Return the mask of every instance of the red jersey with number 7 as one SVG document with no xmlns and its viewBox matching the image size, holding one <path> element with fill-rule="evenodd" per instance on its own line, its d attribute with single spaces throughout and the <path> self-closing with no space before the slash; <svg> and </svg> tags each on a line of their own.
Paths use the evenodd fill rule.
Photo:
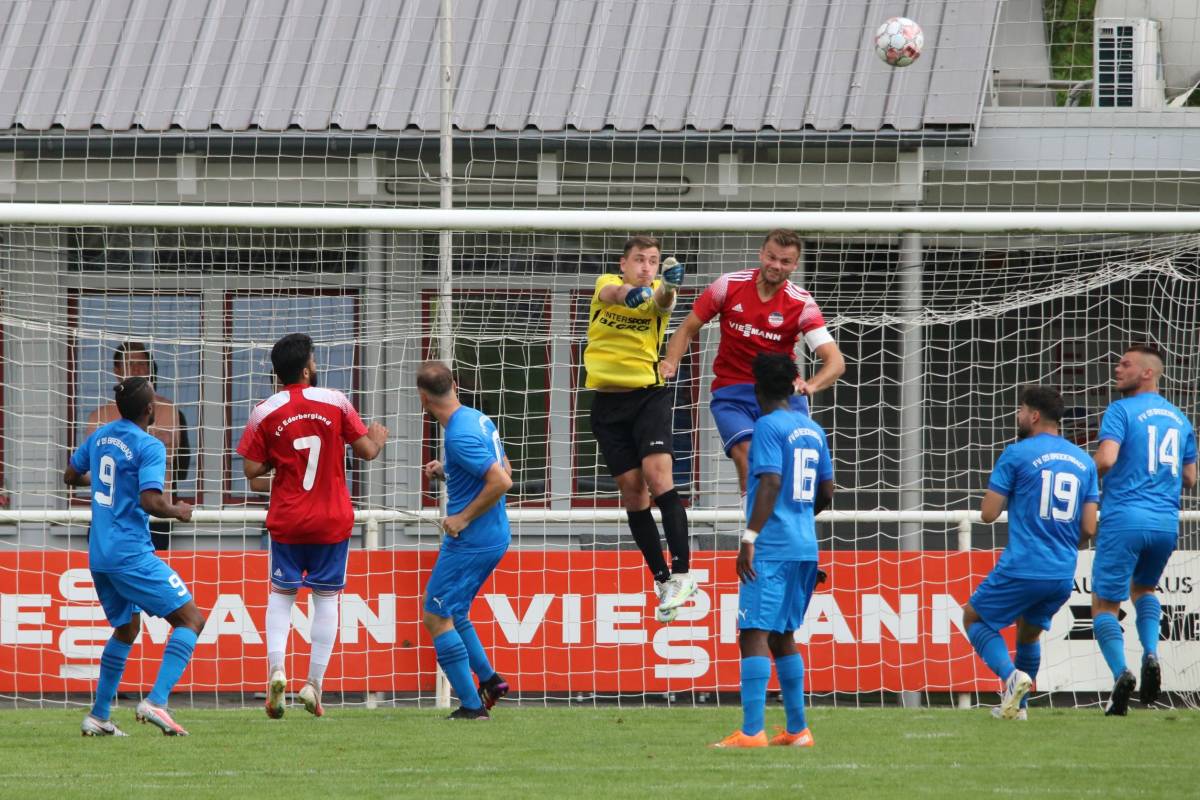
<svg viewBox="0 0 1200 800">
<path fill-rule="evenodd" d="M 345 447 L 367 433 L 358 413 L 345 395 L 337 390 L 295 384 L 287 387 L 256 406 L 249 419 L 237 448 L 239 454 L 250 460 L 271 465 L 274 471 L 266 526 L 273 540 L 289 544 L 333 544 L 349 538 L 353 527 L 353 514 L 345 473 Z"/>
</svg>

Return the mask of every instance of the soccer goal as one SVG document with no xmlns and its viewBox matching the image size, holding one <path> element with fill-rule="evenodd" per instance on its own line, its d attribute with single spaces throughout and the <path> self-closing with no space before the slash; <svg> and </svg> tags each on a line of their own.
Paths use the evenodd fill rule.
<svg viewBox="0 0 1200 800">
<path fill-rule="evenodd" d="M 22 701 L 75 702 L 92 690 L 107 629 L 87 572 L 88 503 L 59 482 L 67 458 L 109 399 L 117 370 L 145 369 L 172 413 L 155 419 L 169 448 L 169 490 L 197 505 L 194 522 L 156 530 L 170 541 L 168 557 L 210 617 L 176 701 L 253 703 L 265 680 L 265 498 L 246 484 L 234 449 L 252 406 L 273 391 L 269 347 L 283 333 L 302 330 L 315 338 L 321 384 L 347 392 L 365 417 L 388 424 L 393 437 L 376 463 L 350 461 L 349 482 L 358 513 L 338 640 L 325 684 L 327 704 L 434 702 L 437 692 L 434 652 L 420 624 L 420 596 L 438 547 L 439 488 L 424 481 L 420 465 L 438 452 L 438 430 L 422 415 L 414 390 L 414 370 L 425 358 L 451 358 L 463 400 L 493 417 L 514 465 L 513 547 L 473 608 L 475 628 L 522 702 L 701 702 L 738 689 L 734 553 L 743 518 L 736 478 L 707 410 L 718 325 L 706 326 L 675 380 L 674 476 L 687 500 L 700 592 L 671 625 L 653 622 L 652 585 L 591 435 L 581 359 L 596 276 L 613 271 L 628 233 L 651 232 L 688 270 L 672 324 L 678 324 L 701 289 L 722 273 L 755 265 L 764 232 L 779 226 L 799 230 L 806 243 L 795 281 L 813 293 L 849 365 L 841 381 L 814 399 L 814 416 L 829 432 L 839 491 L 817 527 L 828 581 L 818 588 L 799 636 L 812 694 L 850 705 L 886 703 L 905 693 L 970 701 L 997 686 L 962 634 L 960 606 L 993 565 L 1006 540 L 1005 526 L 978 523 L 978 502 L 998 452 L 1014 438 L 1017 387 L 1035 382 L 1057 386 L 1069 400 L 1063 435 L 1089 448 L 1112 395 L 1111 368 L 1127 343 L 1152 339 L 1169 354 L 1164 393 L 1196 422 L 1200 410 L 1200 216 L 1188 213 L 1136 214 L 503 211 L 12 204 L 0 206 L 3 322 L 0 548 L 0 697 Z M 1173 702 L 1194 702 L 1200 690 L 1200 512 L 1186 494 L 1180 544 L 1161 583 L 1164 686 Z M 1046 636 L 1037 692 L 1067 704 L 1091 702 L 1112 684 L 1090 630 L 1090 552 L 1082 553 L 1073 595 Z M 125 680 L 149 685 L 168 629 L 149 617 Z M 294 613 L 295 637 L 307 637 L 308 604 L 303 596 Z M 303 654 L 289 672 L 304 674 Z"/>
</svg>

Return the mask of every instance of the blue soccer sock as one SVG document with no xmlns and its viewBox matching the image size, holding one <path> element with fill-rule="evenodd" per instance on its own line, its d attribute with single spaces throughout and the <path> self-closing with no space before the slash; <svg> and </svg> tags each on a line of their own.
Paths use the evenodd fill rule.
<svg viewBox="0 0 1200 800">
<path fill-rule="evenodd" d="M 119 640 L 114 636 L 109 639 L 103 650 L 100 661 L 100 671 L 94 704 L 91 711 L 92 716 L 102 720 L 109 720 L 111 704 L 121 680 L 132 645 Z"/>
<path fill-rule="evenodd" d="M 169 695 L 188 665 L 197 640 L 197 634 L 188 627 L 175 627 L 164 650 L 158 675 L 149 696 L 149 701 L 156 706 L 166 706 Z"/>
<path fill-rule="evenodd" d="M 477 709 L 483 706 L 472 678 L 468 652 L 461 636 L 455 629 L 451 628 L 434 639 L 434 643 L 437 659 L 451 684 L 463 707 L 470 709 Z"/>
<path fill-rule="evenodd" d="M 1040 667 L 1041 655 L 1040 640 L 1027 644 L 1017 643 L 1014 664 L 1015 668 L 1024 672 L 1035 680 Z M 1026 708 L 1030 693 L 1026 693 L 1021 699 L 1020 708 Z"/>
<path fill-rule="evenodd" d="M 968 638 L 975 650 L 991 670 L 1003 681 L 1007 680 L 1015 668 L 1008 651 L 1007 645 L 999 633 L 989 626 L 982 622 L 975 622 L 968 629 Z"/>
<path fill-rule="evenodd" d="M 741 658 L 741 698 L 743 710 L 743 720 L 742 731 L 747 735 L 756 735 L 764 730 L 764 723 L 767 685 L 771 674 L 771 659 L 765 656 L 751 656 Z"/>
<path fill-rule="evenodd" d="M 1152 593 L 1138 598 L 1135 604 L 1137 633 L 1145 654 L 1150 655 L 1156 655 L 1160 633 L 1160 623 L 1162 610 L 1161 603 L 1156 595 Z"/>
<path fill-rule="evenodd" d="M 1124 650 L 1123 632 L 1116 616 L 1108 611 L 1093 616 L 1093 624 L 1094 634 L 1104 658 L 1110 669 L 1115 681 L 1126 669 L 1126 664 Z"/>
<path fill-rule="evenodd" d="M 482 683 L 495 676 L 496 672 L 490 663 L 480 640 L 470 620 L 463 616 L 454 619 L 454 626 L 466 648 L 471 669 Z"/>
<path fill-rule="evenodd" d="M 782 692 L 782 699 L 786 714 L 786 729 L 789 734 L 801 733 L 806 727 L 803 681 L 804 675 L 804 663 L 801 654 L 797 653 L 774 660 Z"/>
</svg>

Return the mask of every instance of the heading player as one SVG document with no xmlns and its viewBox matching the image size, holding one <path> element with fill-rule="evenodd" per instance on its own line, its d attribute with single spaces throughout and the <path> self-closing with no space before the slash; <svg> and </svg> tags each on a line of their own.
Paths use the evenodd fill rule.
<svg viewBox="0 0 1200 800">
<path fill-rule="evenodd" d="M 434 460 L 423 465 L 426 479 L 446 481 L 448 515 L 441 523 L 445 536 L 425 590 L 423 624 L 433 638 L 437 659 L 462 704 L 448 719 L 489 719 L 489 711 L 509 690 L 509 685 L 491 665 L 469 618 L 470 605 L 507 551 L 511 537 L 504 496 L 512 486 L 511 467 L 495 425 L 485 414 L 459 403 L 457 386 L 447 365 L 429 361 L 419 368 L 416 381 L 422 408 L 445 429 L 445 463 Z M 478 689 L 471 678 L 472 671 L 480 679 Z"/>
<path fill-rule="evenodd" d="M 818 578 L 815 515 L 830 505 L 834 493 L 833 470 L 825 433 L 815 421 L 790 405 L 799 371 L 788 355 L 761 353 L 752 364 L 757 402 L 764 414 L 755 422 L 749 457 L 749 520 L 737 557 L 736 568 L 740 580 L 738 618 L 741 673 L 742 728 L 714 745 L 719 748 L 763 747 L 769 745 L 764 729 L 766 692 L 774 657 L 786 714 L 786 729 L 770 740 L 771 745 L 811 747 L 814 741 L 805 721 L 803 685 L 804 664 L 795 644 L 794 631 L 801 626 Z"/>
<path fill-rule="evenodd" d="M 658 599 L 656 618 L 661 622 L 673 621 L 680 607 L 697 588 L 690 574 L 690 547 L 687 515 L 673 483 L 673 391 L 665 386 L 658 372 L 659 352 L 676 299 L 676 290 L 684 278 L 684 267 L 671 259 L 658 280 L 660 243 L 651 236 L 634 236 L 627 240 L 619 264 L 621 275 L 605 274 L 597 279 L 590 309 L 587 347 L 584 353 L 587 387 L 594 390 L 590 419 L 591 427 L 607 466 L 620 491 L 631 532 L 655 580 Z M 669 568 L 663 556 L 662 542 L 650 508 L 651 497 L 660 510 L 672 563 Z"/>
<path fill-rule="evenodd" d="M 1027 720 L 1027 697 L 1040 667 L 1040 634 L 1050 628 L 1052 617 L 1071 596 L 1079 548 L 1095 534 L 1099 495 L 1096 468 L 1085 452 L 1059 435 L 1059 423 L 1065 411 L 1062 395 L 1053 388 L 1037 386 L 1023 389 L 1017 413 L 1018 441 L 1005 448 L 994 468 L 981 507 L 982 522 L 994 522 L 1008 505 L 1009 542 L 992 572 L 984 579 L 963 609 L 963 625 L 976 652 L 1004 684 L 999 707 L 991 709 L 995 718 Z M 1000 631 L 1015 621 L 1017 625 L 1016 659 L 1011 659 Z"/>
<path fill-rule="evenodd" d="M 312 589 L 311 652 L 308 679 L 297 695 L 308 712 L 322 717 L 322 682 L 337 635 L 339 596 L 345 584 L 349 542 L 354 520 L 345 471 L 345 449 L 348 444 L 356 457 L 375 460 L 386 442 L 389 430 L 376 421 L 366 427 L 348 398 L 340 391 L 319 387 L 313 340 L 307 334 L 293 333 L 278 339 L 271 351 L 272 364 L 281 389 L 253 409 L 236 450 L 244 459 L 244 475 L 252 481 L 273 472 L 266 525 L 270 538 L 269 561 L 270 584 L 266 620 L 268 662 L 267 715 L 274 720 L 283 716 L 287 681 L 284 666 L 293 606 L 302 585 Z"/>
<path fill-rule="evenodd" d="M 1094 635 L 1116 682 L 1104 713 L 1124 716 L 1137 679 L 1126 667 L 1123 632 L 1117 617 L 1120 603 L 1132 595 L 1138 635 L 1143 649 L 1140 700 L 1148 705 L 1157 701 L 1161 688 L 1161 667 L 1156 656 L 1162 608 L 1155 589 L 1177 541 L 1181 490 L 1193 488 L 1197 480 L 1197 452 L 1194 428 L 1181 411 L 1159 395 L 1158 381 L 1164 370 L 1163 356 L 1155 346 L 1138 344 L 1128 348 L 1115 368 L 1115 388 L 1124 396 L 1110 405 L 1102 420 L 1095 463 L 1103 482 L 1100 526 L 1093 563 L 1092 606 Z"/>
<path fill-rule="evenodd" d="M 190 521 L 193 507 L 186 503 L 169 503 L 163 494 L 166 481 L 166 448 L 160 440 L 146 431 L 155 423 L 155 394 L 146 377 L 127 377 L 115 387 L 115 403 L 121 418 L 97 428 L 74 452 L 62 478 L 69 486 L 90 486 L 92 519 L 89 538 L 89 566 L 97 596 L 114 631 L 101 654 L 99 679 L 93 707 L 80 726 L 84 736 L 126 736 L 110 719 L 110 707 L 141 626 L 141 610 L 166 619 L 173 629 L 164 651 L 159 672 L 149 696 L 141 700 L 136 709 L 137 721 L 152 723 L 166 735 L 188 735 L 166 709 L 169 694 L 187 667 L 205 620 L 180 576 L 155 554 L 149 527 L 149 516 Z"/>
<path fill-rule="evenodd" d="M 714 378 L 710 406 L 726 455 L 734 461 L 741 491 L 745 493 L 749 444 L 755 420 L 764 412 L 756 403 L 750 366 L 758 352 L 794 355 L 800 335 L 822 365 L 810 379 L 797 378 L 797 393 L 790 401 L 790 407 L 805 414 L 809 413 L 807 397 L 831 386 L 845 371 L 845 362 L 812 295 L 788 281 L 800 262 L 803 242 L 795 232 L 777 229 L 768 233 L 759 253 L 760 268 L 724 274 L 714 282 L 697 299 L 690 314 L 671 338 L 659 372 L 668 380 L 675 376 L 681 359 L 700 329 L 715 316 L 720 315 L 720 341 L 713 367 Z"/>
</svg>

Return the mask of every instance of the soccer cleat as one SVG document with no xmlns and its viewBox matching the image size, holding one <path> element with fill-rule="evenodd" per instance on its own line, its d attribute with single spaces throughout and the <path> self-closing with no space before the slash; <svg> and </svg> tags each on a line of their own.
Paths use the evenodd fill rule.
<svg viewBox="0 0 1200 800">
<path fill-rule="evenodd" d="M 1028 692 L 1034 683 L 1028 674 L 1020 670 L 1014 670 L 1006 680 L 999 707 L 1002 718 L 1007 719 L 1015 719 L 1018 715 L 1021 700 Z"/>
<path fill-rule="evenodd" d="M 1146 654 L 1142 662 L 1140 684 L 1140 701 L 1147 706 L 1153 705 L 1159 699 L 1161 688 L 1161 666 L 1155 654 Z"/>
<path fill-rule="evenodd" d="M 268 717 L 272 719 L 278 719 L 284 717 L 287 681 L 285 673 L 281 669 L 277 669 L 272 672 L 268 683 L 265 710 Z"/>
<path fill-rule="evenodd" d="M 479 686 L 478 694 L 485 710 L 489 710 L 493 708 L 500 699 L 507 695 L 510 690 L 510 686 L 499 673 L 495 673 L 490 679 Z"/>
<path fill-rule="evenodd" d="M 1010 719 L 1018 721 L 1027 721 L 1028 719 L 1027 708 L 1019 708 L 1016 715 Z M 999 706 L 990 708 L 991 716 L 995 719 L 1005 719 L 1002 710 Z"/>
<path fill-rule="evenodd" d="M 673 576 L 665 582 L 659 585 L 659 594 L 660 600 L 659 609 L 664 612 L 677 609 L 684 604 L 687 600 L 698 589 L 695 580 L 686 574 L 673 575 Z"/>
<path fill-rule="evenodd" d="M 297 695 L 298 699 L 303 703 L 306 711 L 316 717 L 320 717 L 324 715 L 323 707 L 321 703 L 321 691 L 310 682 L 306 682 Z M 280 712 L 282 716 L 282 709 Z"/>
<path fill-rule="evenodd" d="M 665 610 L 659 607 L 656 607 L 655 612 L 655 617 L 656 621 L 663 624 L 667 624 L 672 622 L 678 617 L 678 608 Z"/>
<path fill-rule="evenodd" d="M 449 720 L 489 720 L 490 716 L 487 709 L 482 707 L 475 709 L 470 709 L 463 706 L 461 706 L 445 718 Z"/>
<path fill-rule="evenodd" d="M 1116 680 L 1112 692 L 1104 710 L 1105 716 L 1127 716 L 1129 700 L 1136 685 L 1136 678 L 1127 668 Z"/>
<path fill-rule="evenodd" d="M 742 730 L 738 729 L 733 733 L 718 742 L 709 745 L 710 748 L 719 749 L 753 748 L 764 747 L 768 747 L 768 739 L 764 730 L 752 736 L 744 734 Z"/>
<path fill-rule="evenodd" d="M 806 728 L 796 734 L 788 733 L 785 729 L 777 727 L 775 736 L 770 739 L 769 746 L 814 747 L 814 740 L 810 730 Z"/>
<path fill-rule="evenodd" d="M 189 736 L 188 732 L 172 719 L 166 708 L 154 705 L 147 699 L 142 699 L 136 709 L 136 720 L 144 724 L 148 722 L 156 726 L 167 736 Z"/>
<path fill-rule="evenodd" d="M 89 713 L 85 717 L 81 725 L 81 736 L 111 736 L 126 737 L 129 735 L 123 731 L 110 720 L 100 720 Z"/>
</svg>

